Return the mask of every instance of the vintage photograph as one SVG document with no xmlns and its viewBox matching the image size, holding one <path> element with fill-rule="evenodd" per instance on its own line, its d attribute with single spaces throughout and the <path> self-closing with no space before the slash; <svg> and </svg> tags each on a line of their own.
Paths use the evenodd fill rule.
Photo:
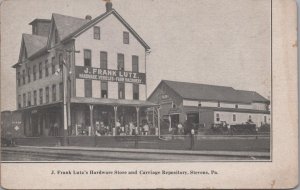
<svg viewBox="0 0 300 190">
<path fill-rule="evenodd" d="M 1 162 L 8 162 L 190 162 L 217 161 L 272 162 L 272 78 L 272 60 L 271 53 L 272 47 L 271 0 L 222 1 L 208 0 L 175 1 L 141 0 L 55 1 L 44 1 L 28 0 L 26 4 L 22 1 L 11 0 L 2 6 L 1 19 L 1 63 Z M 14 16 L 3 7 L 16 12 Z"/>
</svg>

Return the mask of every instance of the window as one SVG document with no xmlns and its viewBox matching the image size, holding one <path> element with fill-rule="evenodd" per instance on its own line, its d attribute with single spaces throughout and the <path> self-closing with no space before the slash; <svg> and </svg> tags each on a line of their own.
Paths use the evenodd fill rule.
<svg viewBox="0 0 300 190">
<path fill-rule="evenodd" d="M 33 68 L 33 81 L 37 80 L 36 79 L 36 65 L 34 65 Z"/>
<path fill-rule="evenodd" d="M 92 80 L 84 80 L 85 92 L 85 97 L 92 97 Z"/>
<path fill-rule="evenodd" d="M 56 85 L 54 85 L 56 84 L 52 85 L 52 101 L 55 102 L 56 100 Z"/>
<path fill-rule="evenodd" d="M 125 44 L 129 44 L 129 32 L 123 32 L 123 43 Z"/>
<path fill-rule="evenodd" d="M 117 55 L 118 63 L 118 70 L 124 70 L 124 54 L 119 54 Z"/>
<path fill-rule="evenodd" d="M 19 87 L 20 85 L 21 82 L 20 81 L 20 72 L 17 72 L 17 83 Z"/>
<path fill-rule="evenodd" d="M 42 63 L 43 62 L 39 63 L 39 79 L 43 78 L 42 77 Z"/>
<path fill-rule="evenodd" d="M 103 69 L 107 69 L 107 52 L 100 52 L 100 68 Z"/>
<path fill-rule="evenodd" d="M 59 86 L 59 100 L 63 100 L 63 83 L 60 83 Z"/>
<path fill-rule="evenodd" d="M 234 123 L 236 120 L 236 116 L 237 115 L 233 114 L 233 119 Z"/>
<path fill-rule="evenodd" d="M 58 61 L 59 65 L 59 68 L 62 68 L 63 62 L 63 54 L 59 54 L 59 63 Z"/>
<path fill-rule="evenodd" d="M 46 103 L 49 103 L 49 87 L 46 87 L 45 91 L 46 95 Z"/>
<path fill-rule="evenodd" d="M 125 99 L 125 84 L 123 83 L 118 83 L 118 95 L 119 99 Z"/>
<path fill-rule="evenodd" d="M 198 107 L 201 107 L 202 106 L 201 103 L 198 103 Z"/>
<path fill-rule="evenodd" d="M 52 70 L 52 74 L 55 74 L 55 57 L 52 57 L 52 61 L 51 59 L 52 63 L 51 64 Z"/>
<path fill-rule="evenodd" d="M 39 89 L 39 97 L 40 103 L 39 101 L 40 105 L 43 104 L 43 89 Z"/>
<path fill-rule="evenodd" d="M 23 97 L 23 107 L 26 107 L 26 94 L 24 92 Z"/>
<path fill-rule="evenodd" d="M 27 105 L 30 106 L 31 106 L 31 92 L 28 92 L 28 95 L 27 99 L 28 97 L 27 101 Z"/>
<path fill-rule="evenodd" d="M 267 116 L 264 116 L 264 123 L 267 123 Z"/>
<path fill-rule="evenodd" d="M 219 122 L 220 121 L 220 117 L 218 113 L 216 115 L 216 121 Z"/>
<path fill-rule="evenodd" d="M 59 38 L 57 29 L 55 29 L 55 35 L 54 33 L 55 37 L 55 43 L 56 45 L 59 41 Z"/>
<path fill-rule="evenodd" d="M 45 63 L 45 77 L 48 77 L 49 75 L 49 69 L 48 60 L 46 60 Z"/>
<path fill-rule="evenodd" d="M 108 98 L 108 82 L 101 82 L 101 97 L 104 98 Z"/>
<path fill-rule="evenodd" d="M 28 83 L 30 83 L 31 79 L 31 70 L 29 66 L 27 69 L 27 70 Z"/>
<path fill-rule="evenodd" d="M 37 105 L 37 91 L 35 90 L 33 95 L 34 97 L 34 105 Z"/>
<path fill-rule="evenodd" d="M 249 120 L 253 119 L 252 118 L 251 114 L 250 116 L 249 114 Z"/>
<path fill-rule="evenodd" d="M 139 60 L 138 56 L 132 56 L 132 70 L 133 72 L 137 72 L 138 74 L 139 70 Z"/>
<path fill-rule="evenodd" d="M 84 50 L 84 66 L 89 67 L 91 67 L 91 50 Z"/>
<path fill-rule="evenodd" d="M 94 39 L 100 40 L 100 27 L 96 26 L 94 28 Z"/>
<path fill-rule="evenodd" d="M 135 100 L 139 100 L 139 84 L 133 84 L 133 99 Z"/>
<path fill-rule="evenodd" d="M 235 108 L 238 108 L 238 104 L 237 105 L 236 103 Z"/>
<path fill-rule="evenodd" d="M 21 108 L 21 95 L 18 95 L 18 108 Z"/>
<path fill-rule="evenodd" d="M 217 106 L 220 107 L 220 103 L 219 101 Z"/>
<path fill-rule="evenodd" d="M 22 72 L 23 76 L 22 74 L 23 81 L 23 86 L 25 83 L 25 70 L 22 71 L 23 73 Z"/>
</svg>

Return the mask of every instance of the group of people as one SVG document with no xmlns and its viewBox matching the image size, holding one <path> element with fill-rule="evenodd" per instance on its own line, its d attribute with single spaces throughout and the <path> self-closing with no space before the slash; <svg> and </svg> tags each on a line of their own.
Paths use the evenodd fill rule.
<svg viewBox="0 0 300 190">
<path fill-rule="evenodd" d="M 197 132 L 197 127 L 192 123 L 188 121 L 185 121 L 184 124 L 180 122 L 179 122 L 172 126 L 172 127 L 169 132 L 174 135 L 179 135 L 196 134 Z"/>
</svg>

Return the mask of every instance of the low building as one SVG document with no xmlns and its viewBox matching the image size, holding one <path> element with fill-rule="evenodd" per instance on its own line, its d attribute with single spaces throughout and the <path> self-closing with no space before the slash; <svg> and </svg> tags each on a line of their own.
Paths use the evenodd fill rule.
<svg viewBox="0 0 300 190">
<path fill-rule="evenodd" d="M 162 80 L 149 97 L 148 100 L 152 102 L 160 105 L 160 117 L 165 120 L 170 124 L 170 128 L 175 128 L 179 122 L 183 123 L 187 121 L 205 127 L 210 127 L 214 124 L 218 124 L 225 122 L 230 125 L 239 124 L 250 122 L 254 123 L 258 128 L 264 124 L 270 124 L 270 113 L 269 109 L 270 101 L 265 98 L 256 92 L 252 91 L 236 90 L 231 87 L 200 84 Z"/>
</svg>

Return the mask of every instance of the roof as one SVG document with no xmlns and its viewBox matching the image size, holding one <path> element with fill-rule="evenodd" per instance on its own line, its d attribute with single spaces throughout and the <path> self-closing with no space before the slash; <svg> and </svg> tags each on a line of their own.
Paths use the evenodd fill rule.
<svg viewBox="0 0 300 190">
<path fill-rule="evenodd" d="M 51 20 L 49 19 L 34 19 L 33 21 L 28 24 L 31 25 L 32 25 L 36 23 L 37 22 L 51 22 Z"/>
<path fill-rule="evenodd" d="M 29 57 L 31 56 L 42 48 L 46 46 L 47 42 L 47 37 L 40 36 L 36 35 L 27 34 L 23 34 L 22 39 L 23 37 L 25 47 L 27 52 L 27 56 Z"/>
<path fill-rule="evenodd" d="M 218 86 L 205 84 L 201 84 L 184 82 L 170 81 L 166 80 L 162 80 L 161 83 L 164 83 L 168 86 L 180 96 L 185 99 L 197 100 L 214 101 L 232 102 L 239 103 L 244 103 L 249 104 L 253 102 L 269 102 L 269 100 L 268 100 L 256 92 L 252 91 L 235 90 L 234 88 L 230 87 L 222 86 Z"/>
<path fill-rule="evenodd" d="M 251 109 L 235 108 L 231 108 L 213 107 L 201 107 L 200 110 L 200 112 L 213 111 L 233 112 L 235 112 L 249 113 L 249 114 L 251 113 L 256 114 L 254 113 L 270 114 L 270 111 L 268 110 L 257 110 Z M 197 113 L 199 112 L 199 107 L 191 106 L 184 106 L 184 112 L 189 113 L 187 112 L 194 113 L 192 112 Z"/>
</svg>

